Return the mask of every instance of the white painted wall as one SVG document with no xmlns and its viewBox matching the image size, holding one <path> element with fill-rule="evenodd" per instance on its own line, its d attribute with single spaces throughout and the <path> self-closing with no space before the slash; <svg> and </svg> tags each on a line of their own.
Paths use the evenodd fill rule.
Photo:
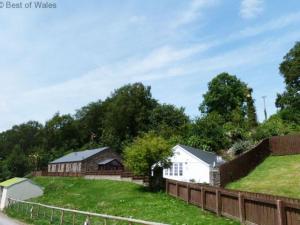
<svg viewBox="0 0 300 225">
<path fill-rule="evenodd" d="M 12 198 L 20 200 L 25 200 L 43 195 L 43 190 L 39 186 L 32 183 L 28 180 L 25 180 L 25 181 L 15 184 L 9 187 L 4 187 L 2 193 L 1 201 L 0 205 L 0 209 L 3 210 L 8 203 L 8 198 Z"/>
<path fill-rule="evenodd" d="M 173 149 L 173 157 L 172 155 L 171 160 L 173 167 L 173 173 L 174 174 L 170 175 L 170 169 L 172 168 L 166 169 L 164 169 L 163 173 L 163 177 L 169 179 L 171 179 L 181 181 L 190 182 L 192 179 L 194 182 L 205 183 L 209 183 L 210 179 L 210 165 L 194 156 L 194 155 L 183 149 L 179 146 L 175 146 Z M 174 173 L 174 166 L 175 164 L 180 165 L 178 164 L 182 164 L 182 167 L 183 171 L 181 176 L 180 174 L 176 175 Z"/>
</svg>

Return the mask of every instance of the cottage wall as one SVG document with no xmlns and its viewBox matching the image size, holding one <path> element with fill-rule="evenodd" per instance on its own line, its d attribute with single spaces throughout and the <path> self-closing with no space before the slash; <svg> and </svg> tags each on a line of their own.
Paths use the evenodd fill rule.
<svg viewBox="0 0 300 225">
<path fill-rule="evenodd" d="M 49 164 L 48 167 L 48 172 L 57 172 L 61 173 L 65 172 L 70 173 L 78 173 L 88 171 L 97 171 L 98 169 L 98 161 L 104 160 L 109 158 L 113 158 L 118 160 L 122 162 L 121 156 L 111 149 L 107 149 L 105 150 L 100 152 L 80 162 L 57 163 Z"/>
<path fill-rule="evenodd" d="M 81 172 L 81 162 L 72 162 L 70 163 L 63 163 L 49 164 L 48 167 L 48 172 L 72 172 L 76 173 Z"/>
<path fill-rule="evenodd" d="M 207 164 L 201 160 L 183 150 L 179 147 L 177 145 L 177 147 L 173 149 L 173 154 L 174 153 L 170 160 L 172 162 L 172 166 L 168 169 L 164 169 L 163 173 L 163 177 L 167 179 L 171 179 L 181 181 L 188 182 L 209 183 L 210 181 L 210 165 Z"/>
<path fill-rule="evenodd" d="M 110 158 L 114 158 L 122 162 L 122 160 L 119 154 L 117 154 L 114 150 L 110 149 L 107 149 L 87 159 L 82 162 L 82 172 L 89 171 L 97 171 L 98 169 L 98 162 L 102 160 L 104 160 Z"/>
</svg>

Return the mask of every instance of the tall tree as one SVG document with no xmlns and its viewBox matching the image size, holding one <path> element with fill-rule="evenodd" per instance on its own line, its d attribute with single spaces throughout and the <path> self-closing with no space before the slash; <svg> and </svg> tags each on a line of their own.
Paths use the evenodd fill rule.
<svg viewBox="0 0 300 225">
<path fill-rule="evenodd" d="M 276 106 L 280 108 L 282 112 L 282 114 L 285 119 L 300 123 L 300 42 L 297 42 L 294 46 L 284 57 L 282 62 L 279 67 L 280 72 L 284 79 L 286 86 L 286 90 L 281 94 L 277 94 Z"/>
<path fill-rule="evenodd" d="M 80 133 L 81 138 L 84 144 L 85 143 L 100 143 L 101 141 L 100 137 L 102 136 L 102 132 L 104 128 L 103 125 L 104 117 L 104 115 L 105 117 L 103 104 L 101 100 L 98 100 L 100 101 L 90 103 L 86 106 L 82 107 L 81 109 L 76 111 L 75 117 L 77 121 Z"/>
<path fill-rule="evenodd" d="M 121 146 L 126 142 L 130 141 L 140 133 L 149 130 L 150 120 L 149 120 L 152 110 L 156 107 L 157 103 L 152 97 L 151 92 L 150 86 L 145 86 L 140 83 L 136 83 L 132 84 L 126 85 L 114 91 L 110 97 L 106 99 L 103 103 L 105 114 L 103 124 L 104 129 L 102 133 L 101 141 L 107 145 L 114 147 L 116 150 L 120 150 Z"/>
<path fill-rule="evenodd" d="M 189 123 L 189 118 L 184 112 L 184 108 L 178 108 L 173 105 L 165 104 L 160 104 L 155 107 L 151 113 L 150 118 L 151 130 L 152 130 L 158 133 L 167 139 L 173 136 L 182 135 L 186 134 L 187 127 Z"/>
<path fill-rule="evenodd" d="M 51 119 L 47 121 L 45 125 L 44 132 L 46 142 L 45 147 L 46 149 L 60 152 L 57 154 L 62 154 L 73 149 L 79 148 L 80 144 L 80 137 L 78 127 L 77 127 L 73 117 L 69 114 L 63 115 L 58 114 L 60 113 L 56 113 Z"/>
<path fill-rule="evenodd" d="M 249 88 L 246 83 L 245 83 L 240 80 L 235 76 L 227 73 L 221 73 L 211 80 L 208 85 L 208 90 L 203 96 L 203 101 L 199 108 L 202 113 L 206 114 L 210 113 L 215 112 L 223 116 L 226 122 L 231 122 L 236 119 L 237 112 L 242 120 L 247 119 L 251 125 L 256 125 L 256 113 L 254 105 L 254 101 L 252 98 L 252 89 Z"/>
<path fill-rule="evenodd" d="M 192 146 L 198 148 L 209 151 L 217 151 L 229 147 L 229 140 L 227 136 L 226 137 L 226 132 L 224 128 L 224 119 L 221 115 L 216 112 L 212 112 L 198 119 L 194 123 L 191 128 L 191 133 L 189 136 L 187 143 Z"/>
</svg>

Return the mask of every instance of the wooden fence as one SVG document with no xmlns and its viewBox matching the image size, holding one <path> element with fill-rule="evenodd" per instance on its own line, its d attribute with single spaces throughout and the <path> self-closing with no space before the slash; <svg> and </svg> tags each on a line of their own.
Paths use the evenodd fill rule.
<svg viewBox="0 0 300 225">
<path fill-rule="evenodd" d="M 270 155 L 274 155 L 278 156 L 279 155 L 300 154 L 300 135 L 288 135 L 286 136 L 277 136 L 265 139 L 261 142 L 255 147 L 249 151 L 224 164 L 219 167 L 220 177 L 220 186 L 225 187 L 229 183 L 233 181 L 237 180 L 245 176 L 250 172 L 266 158 Z"/>
<path fill-rule="evenodd" d="M 284 136 L 277 136 L 269 138 L 270 144 L 270 150 L 272 155 L 283 155 L 296 154 L 300 154 L 300 135 L 288 135 Z"/>
<path fill-rule="evenodd" d="M 168 225 L 166 224 L 153 222 L 135 219 L 108 215 L 76 210 L 57 207 L 38 203 L 23 201 L 15 199 L 9 198 L 9 204 L 7 208 L 9 210 L 11 210 L 17 213 L 19 217 L 26 218 L 33 220 L 41 219 L 46 220 L 51 224 L 57 224 L 61 225 L 66 224 L 79 225 L 91 225 L 102 224 L 106 225 L 110 224 L 109 221 L 111 221 L 115 224 L 127 224 L 132 225 L 136 224 L 143 225 Z M 98 219 L 97 221 L 94 219 Z"/>
<path fill-rule="evenodd" d="M 181 199 L 190 204 L 198 206 L 205 210 L 208 210 L 215 213 L 220 216 L 223 216 L 234 219 L 239 219 L 241 223 L 257 225 L 300 225 L 300 200 L 270 195 L 237 191 L 231 190 L 205 185 L 188 183 L 171 180 L 166 180 L 166 192 L 173 196 Z"/>
</svg>

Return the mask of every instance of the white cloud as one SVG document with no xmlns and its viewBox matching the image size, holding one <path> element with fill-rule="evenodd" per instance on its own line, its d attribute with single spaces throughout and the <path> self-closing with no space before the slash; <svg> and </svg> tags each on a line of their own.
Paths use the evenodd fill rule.
<svg viewBox="0 0 300 225">
<path fill-rule="evenodd" d="M 172 27 L 175 28 L 179 27 L 180 26 L 188 24 L 195 21 L 200 16 L 202 15 L 203 11 L 204 10 L 210 7 L 215 6 L 218 2 L 218 0 L 192 0 L 186 9 L 181 12 L 175 20 Z"/>
<path fill-rule="evenodd" d="M 264 8 L 263 6 L 264 4 L 263 0 L 242 0 L 240 10 L 240 14 L 242 18 L 249 19 L 254 18 L 261 14 L 263 12 Z"/>
</svg>

